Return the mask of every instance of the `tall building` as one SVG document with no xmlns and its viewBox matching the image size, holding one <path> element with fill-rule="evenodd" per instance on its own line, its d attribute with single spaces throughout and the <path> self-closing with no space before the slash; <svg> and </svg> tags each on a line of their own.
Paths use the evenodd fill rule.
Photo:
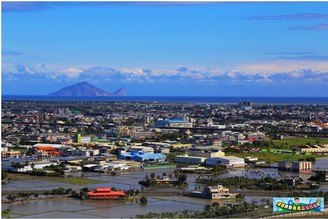
<svg viewBox="0 0 328 219">
<path fill-rule="evenodd" d="M 251 110 L 252 108 L 252 102 L 250 100 L 246 100 L 241 102 L 240 101 L 239 105 L 242 109 L 247 110 Z"/>
</svg>

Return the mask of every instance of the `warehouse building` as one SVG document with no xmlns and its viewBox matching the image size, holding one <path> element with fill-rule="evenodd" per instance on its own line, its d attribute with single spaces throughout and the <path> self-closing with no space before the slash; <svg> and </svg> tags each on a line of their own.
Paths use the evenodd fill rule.
<svg viewBox="0 0 328 219">
<path fill-rule="evenodd" d="M 206 157 L 200 157 L 184 155 L 178 155 L 180 156 L 175 156 L 174 161 L 178 163 L 195 164 L 204 164 L 204 163 L 206 159 Z"/>
<path fill-rule="evenodd" d="M 224 157 L 219 157 L 207 158 L 205 162 L 206 165 L 214 166 L 218 165 L 222 165 L 228 167 L 241 167 L 245 166 L 245 163 L 243 158 L 241 158 L 234 156 L 226 156 Z"/>
</svg>

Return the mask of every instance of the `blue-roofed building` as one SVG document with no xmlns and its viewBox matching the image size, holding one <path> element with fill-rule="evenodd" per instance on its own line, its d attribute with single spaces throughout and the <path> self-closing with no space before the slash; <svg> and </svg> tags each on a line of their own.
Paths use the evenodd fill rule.
<svg viewBox="0 0 328 219">
<path fill-rule="evenodd" d="M 188 121 L 181 119 L 166 119 L 162 120 L 159 120 L 155 122 L 155 127 L 183 127 L 190 128 L 192 127 L 192 123 Z"/>
<path fill-rule="evenodd" d="M 165 161 L 166 157 L 164 154 L 158 153 L 152 153 L 136 152 L 132 152 L 130 153 L 121 153 L 118 157 L 118 159 L 131 160 L 133 160 L 137 162 L 142 162 L 146 161 L 151 162 L 161 162 Z"/>
</svg>

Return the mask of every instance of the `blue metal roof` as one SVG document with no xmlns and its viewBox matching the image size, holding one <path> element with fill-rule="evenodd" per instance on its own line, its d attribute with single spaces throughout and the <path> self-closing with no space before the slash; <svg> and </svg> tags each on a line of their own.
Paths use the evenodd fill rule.
<svg viewBox="0 0 328 219">
<path fill-rule="evenodd" d="M 123 158 L 130 157 L 134 157 L 149 158 L 163 158 L 167 157 L 163 154 L 159 153 L 153 153 L 155 154 L 151 153 L 123 153 L 119 156 L 121 157 L 125 157 Z"/>
<path fill-rule="evenodd" d="M 164 121 L 172 122 L 170 123 L 175 122 L 188 122 L 182 119 L 169 119 Z"/>
</svg>

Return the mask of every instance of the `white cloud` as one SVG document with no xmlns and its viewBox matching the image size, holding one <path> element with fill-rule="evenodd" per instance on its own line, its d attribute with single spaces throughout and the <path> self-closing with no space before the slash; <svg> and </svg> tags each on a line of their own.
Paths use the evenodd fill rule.
<svg viewBox="0 0 328 219">
<path fill-rule="evenodd" d="M 28 65 L 24 65 L 18 64 L 17 63 L 16 68 L 19 73 L 33 74 L 37 73 L 34 69 L 34 68 Z"/>
<path fill-rule="evenodd" d="M 58 72 L 65 75 L 70 78 L 78 78 L 79 76 L 84 70 L 83 68 L 68 67 L 68 68 L 60 70 Z"/>
<path fill-rule="evenodd" d="M 273 60 L 254 63 L 248 63 L 240 65 L 228 71 L 223 70 L 218 67 L 211 68 L 200 66 L 185 66 L 165 69 L 163 68 L 154 69 L 140 68 L 116 68 L 100 66 L 62 66 L 58 67 L 45 64 L 30 65 L 20 65 L 14 64 L 5 66 L 2 71 L 3 75 L 13 75 L 18 74 L 22 77 L 30 77 L 41 80 L 46 77 L 49 80 L 66 80 L 107 81 L 125 83 L 145 83 L 168 82 L 177 84 L 182 82 L 209 83 L 232 83 L 236 84 L 249 83 L 292 83 L 296 82 L 313 83 L 319 82 L 324 83 L 328 83 L 328 61 L 324 60 L 317 61 L 311 60 Z M 12 80 L 10 77 L 4 76 L 5 80 Z"/>
<path fill-rule="evenodd" d="M 312 69 L 313 72 L 328 72 L 328 61 L 311 61 L 285 60 L 278 60 L 274 61 L 271 61 L 263 63 L 258 63 L 241 65 L 236 68 L 235 71 L 240 72 L 244 72 L 247 74 L 259 74 L 263 73 L 278 74 L 282 74 L 286 72 L 292 72 L 297 71 L 301 69 Z"/>
<path fill-rule="evenodd" d="M 292 73 L 291 71 L 289 75 L 294 78 L 303 78 L 305 75 L 306 74 L 302 71 L 293 71 Z"/>
<path fill-rule="evenodd" d="M 237 77 L 237 73 L 235 72 L 230 71 L 225 74 L 230 78 L 236 78 Z"/>
<path fill-rule="evenodd" d="M 127 74 L 132 74 L 136 76 L 146 76 L 147 74 L 147 70 L 145 70 L 141 68 L 130 69 L 128 68 L 123 68 L 118 70 L 121 72 Z"/>
</svg>

